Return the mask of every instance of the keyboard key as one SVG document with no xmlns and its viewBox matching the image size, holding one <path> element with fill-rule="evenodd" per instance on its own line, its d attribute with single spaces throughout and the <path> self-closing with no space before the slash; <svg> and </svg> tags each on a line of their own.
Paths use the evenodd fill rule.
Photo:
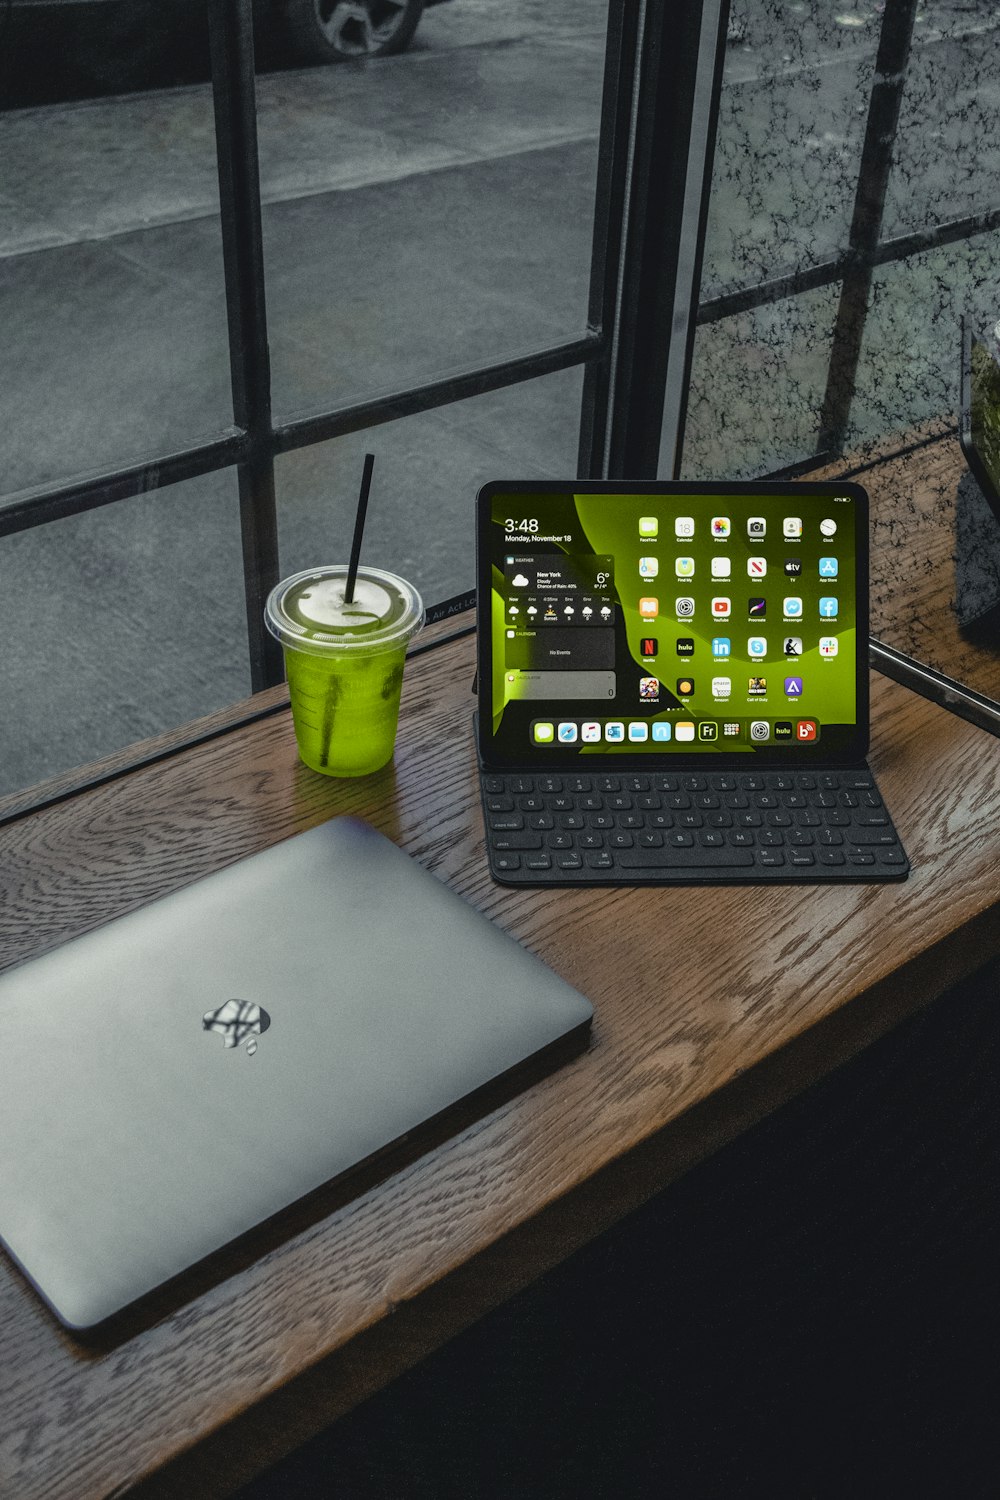
<svg viewBox="0 0 1000 1500">
<path fill-rule="evenodd" d="M 486 801 L 487 812 L 492 813 L 510 812 L 514 810 L 514 803 L 512 798 L 505 796 L 489 796 Z"/>
<path fill-rule="evenodd" d="M 587 793 L 591 791 L 592 787 L 592 783 L 590 777 L 580 776 L 573 776 L 565 779 L 564 785 L 566 790 L 576 794 Z"/>
<path fill-rule="evenodd" d="M 620 792 L 621 787 L 619 778 L 612 776 L 603 776 L 596 779 L 595 786 L 595 790 L 602 793 Z"/>
<path fill-rule="evenodd" d="M 514 871 L 520 868 L 521 861 L 519 855 L 515 854 L 506 854 L 500 853 L 493 856 L 493 865 L 496 870 L 504 872 Z"/>
<path fill-rule="evenodd" d="M 897 848 L 880 848 L 877 852 L 878 863 L 886 865 L 902 865 L 906 863 L 906 858 L 901 849 Z"/>
<path fill-rule="evenodd" d="M 629 851 L 623 851 L 619 856 L 619 863 L 622 869 L 661 869 L 668 870 L 688 869 L 699 870 L 735 868 L 745 868 L 753 865 L 755 856 L 748 850 L 729 848 L 706 848 L 691 847 L 680 849 L 649 849 L 639 848 Z"/>
<path fill-rule="evenodd" d="M 493 815 L 490 819 L 490 827 L 492 831 L 499 832 L 505 831 L 509 832 L 524 829 L 524 818 L 519 814 L 509 813 Z"/>
<path fill-rule="evenodd" d="M 784 836 L 781 831 L 769 828 L 765 828 L 759 833 L 757 842 L 760 847 L 772 847 L 781 846 L 784 842 Z"/>
<path fill-rule="evenodd" d="M 587 823 L 589 827 L 596 829 L 612 829 L 615 825 L 614 815 L 608 812 L 589 814 L 587 818 Z"/>
<path fill-rule="evenodd" d="M 540 849 L 542 845 L 541 835 L 534 833 L 506 833 L 494 836 L 492 842 L 495 850 L 504 852 L 533 850 Z"/>
<path fill-rule="evenodd" d="M 756 835 L 751 829 L 736 829 L 728 835 L 728 842 L 735 847 L 751 847 L 755 846 L 756 840 Z"/>
<path fill-rule="evenodd" d="M 615 862 L 610 853 L 605 851 L 598 853 L 588 853 L 586 857 L 587 868 L 599 870 L 612 870 L 615 866 Z"/>
<path fill-rule="evenodd" d="M 641 832 L 638 841 L 639 846 L 645 848 L 661 848 L 664 844 L 664 839 L 663 834 L 654 830 Z"/>
<path fill-rule="evenodd" d="M 604 837 L 601 833 L 593 832 L 586 832 L 579 835 L 576 842 L 579 849 L 586 850 L 596 850 L 604 847 Z"/>
<path fill-rule="evenodd" d="M 531 870 L 546 870 L 551 869 L 552 865 L 551 857 L 548 854 L 542 853 L 528 855 L 525 860 L 525 867 Z"/>
<path fill-rule="evenodd" d="M 665 845 L 673 848 L 686 849 L 694 846 L 694 839 L 691 833 L 678 830 L 669 833 L 665 839 Z"/>
<path fill-rule="evenodd" d="M 580 870 L 583 866 L 583 862 L 581 856 L 575 852 L 556 855 L 556 867 L 562 870 Z"/>
<path fill-rule="evenodd" d="M 853 845 L 864 846 L 895 846 L 898 842 L 895 832 L 890 829 L 866 829 L 852 828 L 848 836 L 849 840 Z"/>
<path fill-rule="evenodd" d="M 790 855 L 790 862 L 792 866 L 797 867 L 813 866 L 815 862 L 813 853 L 811 851 L 797 848 L 793 850 Z"/>
<path fill-rule="evenodd" d="M 565 832 L 557 832 L 549 835 L 546 842 L 548 847 L 555 850 L 569 850 L 573 848 L 575 842 L 571 833 Z"/>
<path fill-rule="evenodd" d="M 758 850 L 757 861 L 759 865 L 765 868 L 772 868 L 784 865 L 784 854 L 780 849 L 768 848 Z"/>
<path fill-rule="evenodd" d="M 849 855 L 850 864 L 858 866 L 869 866 L 875 864 L 875 855 L 867 853 L 857 853 L 851 852 Z"/>
<path fill-rule="evenodd" d="M 518 776 L 512 776 L 509 783 L 509 788 L 515 795 L 523 793 L 530 793 L 534 791 L 534 779 L 530 777 Z"/>
<path fill-rule="evenodd" d="M 561 778 L 552 776 L 538 777 L 537 788 L 540 792 L 547 793 L 561 793 L 563 789 L 563 784 Z M 527 791 L 532 790 L 532 786 L 528 785 L 523 789 Z"/>
<path fill-rule="evenodd" d="M 718 847 L 725 847 L 726 842 L 724 834 L 719 830 L 706 829 L 699 833 L 698 838 L 698 842 L 700 846 L 705 848 Z"/>
<path fill-rule="evenodd" d="M 835 848 L 824 847 L 818 851 L 819 863 L 831 866 L 844 865 L 846 861 L 846 857 L 842 850 Z"/>
<path fill-rule="evenodd" d="M 622 831 L 618 831 L 608 836 L 608 847 L 614 849 L 625 849 L 633 847 L 634 843 L 634 838 L 632 832 Z"/>
<path fill-rule="evenodd" d="M 554 828 L 554 819 L 552 815 L 547 813 L 532 815 L 528 820 L 528 827 L 536 831 L 547 831 Z"/>
</svg>

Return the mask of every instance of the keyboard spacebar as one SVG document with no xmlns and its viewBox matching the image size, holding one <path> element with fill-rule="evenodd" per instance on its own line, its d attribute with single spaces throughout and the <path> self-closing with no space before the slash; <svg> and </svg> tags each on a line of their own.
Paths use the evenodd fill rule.
<svg viewBox="0 0 1000 1500">
<path fill-rule="evenodd" d="M 746 848 L 693 846 L 689 847 L 657 847 L 619 850 L 616 855 L 616 864 L 623 869 L 645 869 L 660 868 L 674 870 L 681 868 L 697 868 L 702 869 L 750 866 L 754 864 L 754 855 Z"/>
</svg>

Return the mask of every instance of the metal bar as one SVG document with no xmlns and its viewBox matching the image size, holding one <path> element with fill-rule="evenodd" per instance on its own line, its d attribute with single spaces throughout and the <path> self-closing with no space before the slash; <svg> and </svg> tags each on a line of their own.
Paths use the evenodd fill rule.
<svg viewBox="0 0 1000 1500">
<path fill-rule="evenodd" d="M 208 0 L 208 13 L 234 419 L 247 433 L 249 454 L 237 464 L 239 488 L 248 637 L 253 691 L 281 682 L 283 672 L 280 648 L 263 626 L 263 602 L 279 575 L 271 416 L 270 371 L 266 316 L 258 152 L 257 148 L 252 0 Z"/>
<path fill-rule="evenodd" d="M 684 235 L 671 330 L 671 341 L 665 390 L 665 410 L 658 473 L 668 466 L 672 479 L 680 480 L 701 285 L 721 99 L 729 13 L 729 0 L 719 0 L 717 11 L 713 18 L 711 6 L 705 5 L 694 106 L 694 138 L 689 154 L 685 201 L 685 223 L 696 215 L 693 232 Z M 666 465 L 662 453 L 664 432 L 673 451 Z"/>
<path fill-rule="evenodd" d="M 230 466 L 246 455 L 246 434 L 233 430 L 206 442 L 118 470 L 71 480 L 56 488 L 37 487 L 14 496 L 10 503 L 0 506 L 0 538 L 85 512 Z"/>
<path fill-rule="evenodd" d="M 673 6 L 646 6 L 641 34 L 634 155 L 618 325 L 618 347 L 612 379 L 608 471 L 610 478 L 654 478 L 657 472 L 671 334 L 684 274 L 682 258 L 692 228 L 684 213 L 702 46 L 702 21 L 707 0 L 676 0 Z M 695 246 L 694 263 L 700 266 L 700 247 Z M 724 19 L 725 2 L 717 13 Z"/>
<path fill-rule="evenodd" d="M 577 471 L 580 478 L 601 478 L 606 472 L 609 399 L 615 345 L 610 335 L 617 322 L 631 174 L 632 120 L 636 96 L 637 60 L 643 6 L 612 0 L 609 6 L 592 242 L 588 322 L 592 331 L 605 337 L 603 354 L 588 363 L 584 372 Z"/>
<path fill-rule="evenodd" d="M 1000 737 L 1000 704 L 925 665 L 872 638 L 869 642 L 869 660 L 872 667 L 906 687 L 995 735 Z"/>
<path fill-rule="evenodd" d="M 437 407 L 484 394 L 599 358 L 605 351 L 605 339 L 598 334 L 588 333 L 581 338 L 414 387 L 276 424 L 273 436 L 275 452 L 285 452 L 418 414 Z"/>
<path fill-rule="evenodd" d="M 848 246 L 852 262 L 844 277 L 833 334 L 826 389 L 820 415 L 818 447 L 839 452 L 843 450 L 855 388 L 880 233 L 916 13 L 918 0 L 888 0 L 881 28 Z"/>
</svg>

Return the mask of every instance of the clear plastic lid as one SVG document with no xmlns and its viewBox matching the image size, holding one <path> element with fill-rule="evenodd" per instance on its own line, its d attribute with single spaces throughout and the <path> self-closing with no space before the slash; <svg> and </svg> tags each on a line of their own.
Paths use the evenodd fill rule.
<svg viewBox="0 0 1000 1500">
<path fill-rule="evenodd" d="M 387 650 L 405 643 L 423 625 L 424 603 L 415 587 L 397 575 L 372 567 L 358 567 L 353 601 L 345 601 L 348 565 L 330 565 L 305 570 L 280 582 L 269 594 L 265 607 L 266 628 L 286 647 L 317 655 L 348 651 L 367 652 Z"/>
</svg>

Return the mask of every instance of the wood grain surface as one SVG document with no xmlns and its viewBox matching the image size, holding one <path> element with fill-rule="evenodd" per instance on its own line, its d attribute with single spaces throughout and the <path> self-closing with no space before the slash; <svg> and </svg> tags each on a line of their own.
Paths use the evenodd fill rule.
<svg viewBox="0 0 1000 1500">
<path fill-rule="evenodd" d="M 486 868 L 471 729 L 473 642 L 465 639 L 421 657 L 408 668 L 395 766 L 357 783 L 328 781 L 299 764 L 287 712 L 221 735 L 0 829 L 0 952 L 5 967 L 340 812 L 364 816 L 542 957 L 595 1003 L 596 1019 L 589 1052 L 424 1152 L 385 1165 L 382 1179 L 289 1213 L 278 1233 L 234 1249 L 93 1348 L 63 1333 L 9 1262 L 0 1256 L 0 1495 L 18 1500 L 78 1500 L 110 1494 L 221 1496 L 636 1205 L 704 1155 L 1000 950 L 997 868 L 1000 792 L 995 738 L 885 679 L 873 676 L 873 765 L 914 867 L 909 882 L 895 886 L 509 891 L 491 883 Z"/>
</svg>

